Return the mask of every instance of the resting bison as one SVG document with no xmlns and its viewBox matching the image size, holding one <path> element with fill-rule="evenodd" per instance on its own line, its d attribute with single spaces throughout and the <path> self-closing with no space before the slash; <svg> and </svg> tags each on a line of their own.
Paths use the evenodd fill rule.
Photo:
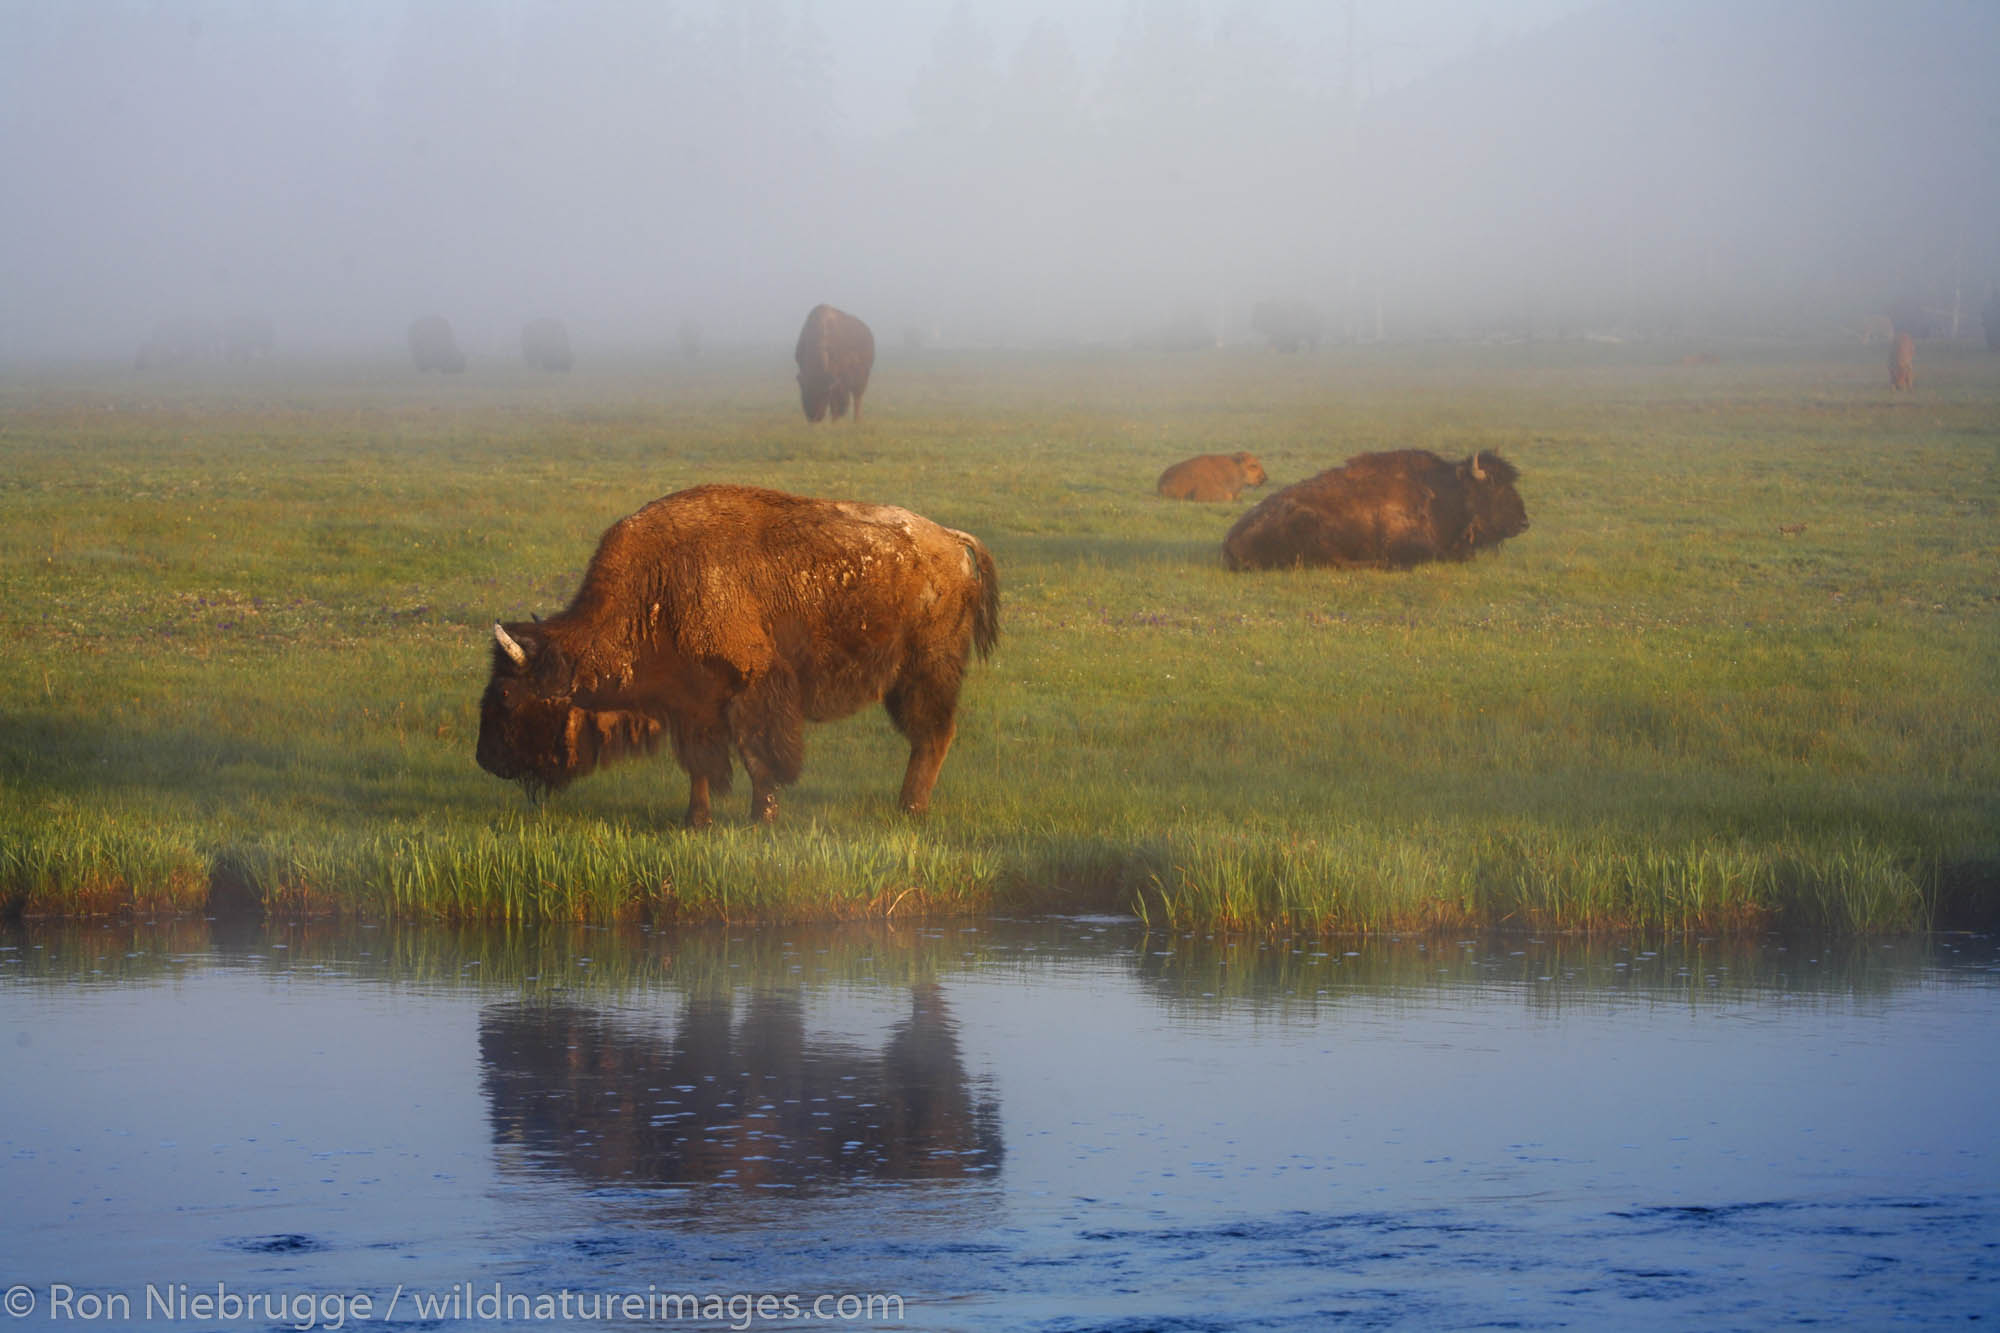
<svg viewBox="0 0 2000 1333">
<path fill-rule="evenodd" d="M 542 317 L 530 321 L 522 328 L 521 343 L 523 360 L 528 367 L 553 372 L 567 373 L 573 368 L 573 355 L 566 327 L 558 318 Z"/>
<path fill-rule="evenodd" d="M 1224 538 L 1224 563 L 1236 570 L 1298 565 L 1403 569 L 1434 560 L 1463 560 L 1529 528 L 1525 507 L 1515 487 L 1518 470 L 1496 454 L 1483 451 L 1455 464 L 1423 449 L 1358 455 L 1343 465 L 1277 491 L 1243 515 Z"/>
<path fill-rule="evenodd" d="M 450 325 L 442 316 L 428 315 L 413 321 L 408 332 L 409 345 L 415 368 L 421 373 L 433 370 L 452 374 L 464 372 L 466 361 L 456 342 Z"/>
<path fill-rule="evenodd" d="M 1162 473 L 1156 485 L 1157 493 L 1165 498 L 1201 501 L 1234 501 L 1244 488 L 1265 485 L 1267 476 L 1258 459 L 1252 454 L 1240 451 L 1229 455 L 1215 454 L 1203 455 L 1175 464 Z"/>
<path fill-rule="evenodd" d="M 1251 328 L 1267 339 L 1274 348 L 1282 353 L 1295 353 L 1304 348 L 1316 348 L 1324 334 L 1323 322 L 1318 311 L 1308 303 L 1295 301 L 1260 301 L 1252 309 Z"/>
<path fill-rule="evenodd" d="M 823 303 L 810 311 L 799 338 L 795 353 L 802 404 L 807 420 L 816 423 L 828 417 L 836 421 L 846 412 L 851 397 L 855 423 L 861 419 L 861 402 L 872 368 L 875 351 L 873 335 L 865 322 Z"/>
<path fill-rule="evenodd" d="M 1892 344 L 1889 362 L 1890 381 L 1893 390 L 1909 390 L 1913 384 L 1914 342 L 1908 333 L 1898 333 Z"/>
<path fill-rule="evenodd" d="M 810 499 L 747 486 L 707 485 L 658 499 L 606 531 L 570 608 L 550 620 L 496 625 L 491 678 L 482 701 L 477 760 L 485 770 L 535 789 L 557 789 L 613 758 L 654 749 L 664 735 L 691 781 L 686 823 L 696 828 L 710 823 L 710 789 L 729 790 L 732 748 L 750 776 L 752 817 L 769 822 L 776 814 L 776 787 L 796 781 L 803 761 L 803 723 L 839 718 L 879 699 L 911 746 L 899 802 L 906 811 L 923 812 L 952 740 L 961 679 L 972 648 L 987 656 L 998 637 L 998 582 L 991 556 L 977 539 L 896 507 Z"/>
</svg>

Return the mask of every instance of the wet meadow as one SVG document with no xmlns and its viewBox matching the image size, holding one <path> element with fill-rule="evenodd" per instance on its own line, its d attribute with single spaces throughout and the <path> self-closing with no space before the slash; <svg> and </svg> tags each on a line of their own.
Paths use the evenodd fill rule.
<svg viewBox="0 0 2000 1333">
<path fill-rule="evenodd" d="M 1904 931 L 1991 911 L 2000 845 L 2000 357 L 1926 343 L 1913 392 L 1892 393 L 1878 347 L 1741 345 L 1689 366 L 1676 345 L 1345 346 L 1292 357 L 1237 347 L 1206 354 L 882 351 L 862 426 L 803 421 L 785 350 L 580 364 L 562 377 L 492 357 L 447 380 L 395 363 L 273 361 L 149 376 L 111 367 L 0 373 L 0 908 L 24 915 L 214 910 L 469 922 L 753 922 L 1113 909 L 1168 927 L 1290 932 L 1486 927 Z M 708 832 L 682 831 L 685 779 L 666 754 L 598 774 L 536 806 L 472 762 L 493 621 L 561 610 L 604 527 L 656 496 L 712 480 L 904 505 L 985 540 L 1002 576 L 1002 643 L 967 679 L 958 739 L 925 820 L 894 811 L 904 746 L 879 709 L 809 730 L 805 771 L 772 829 L 749 824 L 742 776 Z M 1405 573 L 1225 571 L 1220 538 L 1263 490 L 1226 505 L 1162 501 L 1151 490 L 1161 469 L 1194 453 L 1253 451 L 1280 486 L 1370 449 L 1496 450 L 1520 467 L 1532 528 L 1489 557 Z"/>
</svg>

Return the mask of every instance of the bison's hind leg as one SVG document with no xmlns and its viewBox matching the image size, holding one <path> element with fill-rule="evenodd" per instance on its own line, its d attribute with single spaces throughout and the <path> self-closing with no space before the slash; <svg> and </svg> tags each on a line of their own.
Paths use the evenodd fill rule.
<svg viewBox="0 0 2000 1333">
<path fill-rule="evenodd" d="M 932 790 L 955 736 L 955 714 L 963 667 L 958 661 L 932 662 L 912 666 L 885 696 L 884 704 L 897 729 L 910 741 L 911 748 L 899 800 L 900 807 L 911 814 L 927 811 Z"/>
</svg>

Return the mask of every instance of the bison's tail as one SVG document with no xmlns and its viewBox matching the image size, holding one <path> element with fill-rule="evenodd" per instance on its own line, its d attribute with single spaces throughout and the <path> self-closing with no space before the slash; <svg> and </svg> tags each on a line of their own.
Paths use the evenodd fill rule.
<svg viewBox="0 0 2000 1333">
<path fill-rule="evenodd" d="M 973 640 L 975 648 L 982 659 L 988 658 L 998 642 L 1000 590 L 996 567 L 990 554 L 979 540 L 968 535 L 966 548 L 975 565 L 980 588 L 973 610 Z"/>
</svg>

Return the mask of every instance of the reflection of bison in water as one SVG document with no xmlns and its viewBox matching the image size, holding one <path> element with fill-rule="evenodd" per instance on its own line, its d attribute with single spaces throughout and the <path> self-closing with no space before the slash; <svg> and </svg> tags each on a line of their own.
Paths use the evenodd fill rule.
<svg viewBox="0 0 2000 1333">
<path fill-rule="evenodd" d="M 727 995 L 690 997 L 670 1032 L 647 1030 L 581 1006 L 493 1005 L 480 1015 L 481 1074 L 495 1142 L 527 1149 L 531 1160 L 592 1182 L 721 1184 L 745 1190 L 780 1184 L 802 1189 L 858 1181 L 975 1180 L 997 1172 L 1005 1155 L 996 1101 L 977 1092 L 963 1065 L 953 1023 L 936 983 L 913 987 L 910 1011 L 878 1053 L 843 1041 L 809 1038 L 798 993 L 754 990 L 738 1005 Z"/>
<path fill-rule="evenodd" d="M 420 373 L 436 370 L 442 373 L 453 374 L 463 372 L 467 363 L 456 342 L 450 324 L 440 315 L 427 315 L 416 320 L 409 327 L 408 338 L 413 364 Z"/>
<path fill-rule="evenodd" d="M 1358 455 L 1345 464 L 1275 492 L 1241 517 L 1224 539 L 1224 562 L 1235 570 L 1301 565 L 1401 569 L 1434 560 L 1461 560 L 1528 529 L 1525 507 L 1516 489 L 1517 469 L 1495 454 L 1483 451 L 1455 464 L 1423 449 Z"/>
<path fill-rule="evenodd" d="M 536 318 L 523 326 L 521 334 L 521 346 L 524 363 L 531 368 L 553 372 L 566 373 L 573 368 L 573 357 L 567 327 L 558 319 L 551 317 Z"/>
<path fill-rule="evenodd" d="M 570 608 L 551 620 L 496 625 L 492 675 L 482 703 L 477 761 L 492 774 L 542 787 L 557 788 L 622 754 L 654 750 L 664 734 L 691 780 L 687 822 L 696 827 L 710 822 L 710 788 L 729 790 L 732 748 L 751 777 L 753 817 L 774 818 L 777 786 L 797 780 L 803 761 L 803 723 L 839 718 L 879 699 L 911 746 L 900 798 L 905 811 L 923 811 L 953 738 L 961 679 L 972 649 L 989 654 L 998 636 L 998 583 L 992 559 L 978 539 L 899 508 L 804 498 L 752 487 L 709 485 L 660 498 L 607 530 Z"/>
<path fill-rule="evenodd" d="M 810 311 L 796 346 L 797 378 L 806 419 L 815 423 L 825 419 L 837 420 L 846 413 L 851 398 L 855 423 L 861 420 L 861 401 L 871 373 L 875 352 L 873 333 L 863 321 L 823 303 Z"/>
<path fill-rule="evenodd" d="M 1893 390 L 1909 390 L 1913 384 L 1914 341 L 1908 333 L 1897 333 L 1892 344 L 1889 361 L 1890 382 Z"/>
<path fill-rule="evenodd" d="M 1324 335 L 1323 322 L 1318 311 L 1308 303 L 1296 301 L 1260 301 L 1252 309 L 1251 328 L 1265 338 L 1280 353 L 1295 353 L 1304 348 L 1316 348 Z"/>
<path fill-rule="evenodd" d="M 1258 459 L 1252 454 L 1240 451 L 1229 455 L 1215 454 L 1203 455 L 1175 464 L 1162 473 L 1156 484 L 1157 493 L 1165 498 L 1201 501 L 1234 501 L 1246 487 L 1262 486 L 1268 479 Z"/>
</svg>

